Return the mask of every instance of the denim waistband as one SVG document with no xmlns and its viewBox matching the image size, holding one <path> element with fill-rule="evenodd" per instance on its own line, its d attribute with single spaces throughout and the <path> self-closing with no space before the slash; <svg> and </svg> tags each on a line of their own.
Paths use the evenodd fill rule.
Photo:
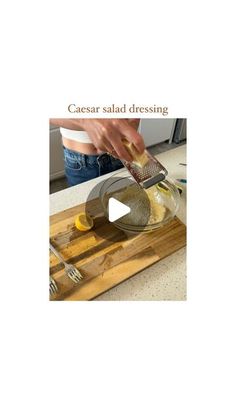
<svg viewBox="0 0 236 419">
<path fill-rule="evenodd" d="M 98 155 L 88 155 L 75 151 L 69 149 L 63 146 L 64 151 L 67 155 L 68 157 L 75 158 L 79 162 L 82 167 L 87 167 L 88 165 L 92 165 L 97 163 L 101 163 L 104 164 L 108 163 L 114 158 L 106 153 Z"/>
</svg>

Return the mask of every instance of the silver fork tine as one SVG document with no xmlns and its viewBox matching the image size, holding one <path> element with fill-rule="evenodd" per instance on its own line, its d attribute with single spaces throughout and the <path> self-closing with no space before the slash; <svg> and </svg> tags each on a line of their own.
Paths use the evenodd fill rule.
<svg viewBox="0 0 236 419">
<path fill-rule="evenodd" d="M 73 271 L 74 273 L 77 277 L 82 278 L 82 276 L 80 272 L 79 272 L 75 267 Z"/>
<path fill-rule="evenodd" d="M 65 261 L 60 254 L 49 241 L 49 247 L 50 249 L 54 254 L 64 265 L 66 273 L 71 280 L 76 283 L 79 283 L 82 278 L 82 276 L 78 269 L 73 265 L 71 264 L 66 263 Z"/>
<path fill-rule="evenodd" d="M 81 275 L 77 275 L 79 274 L 75 271 L 71 269 L 72 270 L 68 270 L 68 275 L 74 282 L 78 283 L 80 281 L 81 277 Z"/>
<path fill-rule="evenodd" d="M 49 281 L 49 290 L 51 295 L 56 293 L 58 292 L 58 288 L 56 283 L 54 279 L 50 276 Z"/>
<path fill-rule="evenodd" d="M 57 292 L 57 288 L 53 282 L 51 282 L 50 285 L 51 292 L 53 293 Z"/>
<path fill-rule="evenodd" d="M 65 270 L 68 276 L 73 282 L 77 283 L 81 281 L 82 276 L 78 270 L 72 265 L 69 265 L 65 263 Z"/>
</svg>

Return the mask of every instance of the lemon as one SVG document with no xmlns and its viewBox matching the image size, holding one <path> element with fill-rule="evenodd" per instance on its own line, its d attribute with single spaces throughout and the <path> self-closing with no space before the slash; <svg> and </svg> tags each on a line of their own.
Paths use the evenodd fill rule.
<svg viewBox="0 0 236 419">
<path fill-rule="evenodd" d="M 93 220 L 89 215 L 84 212 L 82 212 L 78 214 L 75 220 L 75 225 L 78 230 L 82 231 L 86 231 L 90 230 L 93 226 L 94 224 Z"/>
</svg>

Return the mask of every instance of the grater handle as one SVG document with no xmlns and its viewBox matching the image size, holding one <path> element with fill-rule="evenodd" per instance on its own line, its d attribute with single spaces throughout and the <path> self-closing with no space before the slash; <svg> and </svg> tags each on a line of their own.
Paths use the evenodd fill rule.
<svg viewBox="0 0 236 419">
<path fill-rule="evenodd" d="M 160 182 L 165 179 L 166 176 L 162 173 L 159 173 L 159 174 L 148 179 L 144 181 L 143 182 L 143 186 L 145 189 L 149 188 L 154 185 Z"/>
</svg>

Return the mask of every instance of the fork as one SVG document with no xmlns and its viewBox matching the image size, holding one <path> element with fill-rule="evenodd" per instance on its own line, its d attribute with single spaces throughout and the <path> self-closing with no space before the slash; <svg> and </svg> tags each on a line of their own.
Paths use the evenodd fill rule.
<svg viewBox="0 0 236 419">
<path fill-rule="evenodd" d="M 58 288 L 56 283 L 54 279 L 50 276 L 49 279 L 49 287 L 50 295 L 56 294 L 58 292 Z"/>
<path fill-rule="evenodd" d="M 54 247 L 50 242 L 49 245 L 50 249 L 54 254 L 64 265 L 66 274 L 73 282 L 78 283 L 79 283 L 82 278 L 82 276 L 78 269 L 73 265 L 71 264 L 67 264 L 60 254 Z"/>
</svg>

